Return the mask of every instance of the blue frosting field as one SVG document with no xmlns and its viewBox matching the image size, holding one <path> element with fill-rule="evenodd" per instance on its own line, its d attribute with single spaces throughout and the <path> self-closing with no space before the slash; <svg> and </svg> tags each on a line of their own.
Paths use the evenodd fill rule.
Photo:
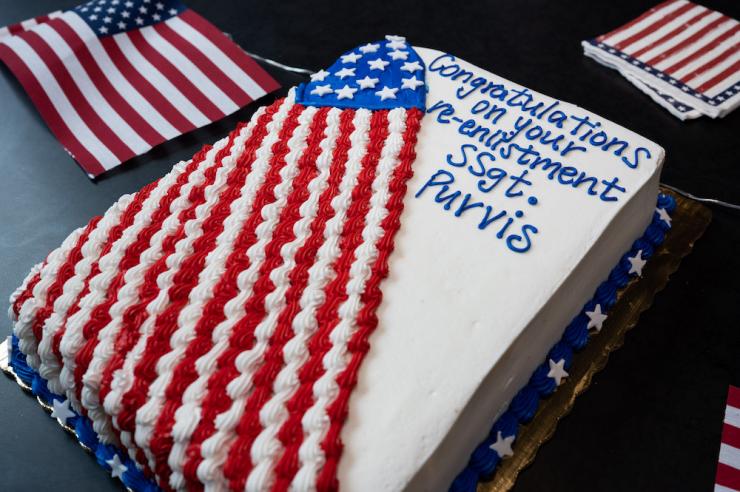
<svg viewBox="0 0 740 492">
<path fill-rule="evenodd" d="M 588 318 L 585 313 L 592 310 L 597 303 L 607 309 L 615 304 L 617 290 L 625 287 L 631 278 L 629 259 L 642 249 L 642 257 L 648 259 L 663 241 L 669 227 L 655 212 L 652 221 L 641 238 L 635 241 L 630 251 L 624 255 L 608 277 L 598 288 L 594 296 L 568 326 L 561 339 L 550 351 L 545 361 L 535 370 L 528 383 L 514 398 L 508 408 L 494 424 L 488 436 L 473 452 L 467 465 L 454 481 L 449 490 L 455 492 L 473 492 L 479 480 L 491 477 L 500 460 L 498 453 L 490 448 L 500 431 L 503 437 L 516 436 L 520 424 L 530 421 L 537 411 L 540 399 L 551 395 L 556 389 L 555 381 L 548 374 L 550 370 L 548 360 L 565 360 L 565 368 L 569 369 L 574 352 L 585 346 L 588 340 Z M 92 423 L 87 417 L 76 414 L 64 423 L 74 429 L 77 439 L 94 454 L 99 465 L 110 472 L 111 468 L 107 462 L 116 454 L 127 469 L 121 476 L 122 483 L 133 491 L 152 492 L 161 490 L 155 482 L 145 476 L 125 452 L 112 445 L 101 443 L 92 427 Z M 49 406 L 53 406 L 53 400 L 63 401 L 67 398 L 48 391 L 46 380 L 26 364 L 26 358 L 18 346 L 18 339 L 13 335 L 11 347 L 10 365 L 18 378 L 29 387 L 39 399 Z M 660 194 L 658 198 L 657 208 L 663 208 L 671 215 L 676 205 L 672 196 Z"/>
<path fill-rule="evenodd" d="M 493 425 L 489 434 L 474 450 L 466 467 L 457 475 L 450 488 L 450 492 L 474 492 L 479 481 L 492 478 L 501 457 L 490 447 L 496 440 L 500 431 L 503 438 L 517 435 L 520 424 L 525 424 L 531 420 L 537 411 L 540 399 L 548 397 L 557 387 L 554 379 L 548 376 L 550 369 L 548 362 L 551 359 L 555 361 L 565 360 L 565 368 L 569 369 L 572 362 L 573 353 L 586 345 L 589 336 L 587 312 L 593 311 L 595 306 L 599 303 L 606 313 L 615 303 L 618 290 L 625 287 L 635 274 L 630 274 L 630 263 L 628 259 L 635 256 L 641 250 L 643 259 L 650 258 L 658 246 L 664 241 L 665 235 L 670 226 L 660 218 L 656 210 L 650 224 L 642 236 L 634 242 L 630 251 L 624 254 L 607 279 L 597 289 L 593 298 L 585 304 L 582 310 L 567 327 L 561 339 L 552 347 L 545 360 L 534 372 L 526 386 L 514 397 L 508 408 Z M 656 208 L 665 210 L 671 215 L 677 206 L 674 199 L 671 195 L 659 194 Z"/>
<path fill-rule="evenodd" d="M 387 36 L 385 40 L 367 44 L 346 52 L 329 68 L 312 75 L 311 82 L 300 84 L 296 92 L 296 101 L 307 106 L 327 106 L 343 108 L 372 109 L 416 108 L 424 110 L 426 93 L 424 62 L 413 48 L 405 42 L 405 39 L 397 36 Z"/>
</svg>

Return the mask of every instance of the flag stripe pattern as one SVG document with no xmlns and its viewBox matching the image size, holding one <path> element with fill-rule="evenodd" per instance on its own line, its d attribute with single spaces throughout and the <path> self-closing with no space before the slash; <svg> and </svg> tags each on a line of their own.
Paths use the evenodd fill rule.
<svg viewBox="0 0 740 492">
<path fill-rule="evenodd" d="M 740 492 L 740 388 L 730 386 L 729 388 L 721 439 L 717 470 L 715 481 L 715 492 Z"/>
<path fill-rule="evenodd" d="M 21 22 L 6 26 L 0 28 L 0 39 L 6 36 L 18 34 L 33 27 L 47 22 L 62 15 L 62 11 L 54 11 L 54 12 L 44 15 L 32 18 Z"/>
<path fill-rule="evenodd" d="M 639 17 L 608 33 L 583 43 L 586 54 L 610 66 L 615 66 L 631 80 L 638 79 L 638 86 L 646 87 L 675 113 L 685 114 L 698 111 L 715 117 L 735 108 L 740 102 L 740 22 L 720 13 L 685 0 L 670 0 L 654 7 Z"/>
<path fill-rule="evenodd" d="M 65 148 L 90 176 L 95 176 L 172 138 L 222 118 L 278 87 L 277 83 L 242 50 L 202 17 L 175 0 L 94 0 L 67 11 L 61 11 L 0 29 L 0 58 L 18 78 L 49 127 Z"/>
<path fill-rule="evenodd" d="M 50 391 L 88 422 L 101 444 L 113 446 L 119 461 L 139 474 L 143 482 L 166 490 L 337 490 L 337 469 L 342 449 L 340 435 L 360 365 L 369 348 L 368 339 L 378 322 L 376 312 L 381 300 L 380 283 L 387 274 L 394 234 L 399 228 L 407 180 L 411 177 L 416 139 L 425 107 L 424 63 L 402 37 L 391 36 L 348 52 L 331 66 L 271 105 L 256 112 L 251 121 L 138 192 L 123 197 L 104 214 L 73 233 L 32 272 L 12 297 L 10 313 L 19 347 L 30 367 L 39 373 Z M 184 40 L 171 26 L 129 37 L 119 48 L 144 42 L 175 50 Z M 193 101 L 193 114 L 227 110 L 227 100 Z M 226 69 L 212 84 L 224 93 L 231 88 Z M 208 70 L 212 58 L 193 58 L 191 69 Z M 185 68 L 156 64 L 160 71 Z M 200 90 L 203 84 L 195 84 L 180 91 Z M 252 89 L 240 84 L 245 96 Z"/>
</svg>

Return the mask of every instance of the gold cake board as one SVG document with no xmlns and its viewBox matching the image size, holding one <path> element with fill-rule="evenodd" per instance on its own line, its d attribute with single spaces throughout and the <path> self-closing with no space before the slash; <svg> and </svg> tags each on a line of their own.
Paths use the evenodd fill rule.
<svg viewBox="0 0 740 492">
<path fill-rule="evenodd" d="M 590 337 L 587 345 L 579 352 L 575 353 L 569 375 L 553 394 L 540 402 L 539 409 L 530 423 L 520 427 L 513 457 L 502 460 L 490 481 L 478 484 L 477 492 L 504 492 L 512 488 L 520 472 L 532 462 L 540 446 L 552 437 L 559 420 L 570 412 L 577 397 L 588 388 L 595 373 L 604 368 L 610 353 L 621 346 L 626 332 L 637 324 L 640 314 L 651 306 L 656 293 L 664 288 L 670 275 L 676 271 L 682 259 L 691 252 L 694 243 L 703 233 L 711 220 L 711 211 L 698 202 L 688 199 L 662 188 L 662 192 L 674 196 L 677 205 L 672 217 L 672 226 L 662 244 L 646 264 L 641 278 L 633 280 L 617 294 L 617 301 L 599 333 Z M 25 390 L 30 392 L 31 388 L 17 378 L 8 364 L 8 340 L 0 342 L 0 369 L 13 379 Z M 52 410 L 45 402 L 37 398 L 42 407 L 48 412 Z M 61 426 L 74 435 L 74 430 L 66 425 Z"/>
<path fill-rule="evenodd" d="M 670 275 L 676 271 L 682 259 L 690 253 L 696 240 L 700 238 L 711 221 L 711 211 L 699 202 L 685 198 L 662 187 L 661 192 L 673 196 L 676 201 L 676 208 L 672 215 L 672 226 L 661 245 L 647 262 L 641 278 L 635 278 L 617 294 L 617 302 L 609 312 L 600 332 L 591 336 L 585 347 L 574 355 L 569 375 L 553 394 L 541 401 L 537 412 L 529 424 L 520 426 L 513 455 L 501 461 L 490 481 L 478 483 L 477 492 L 504 492 L 512 489 L 520 472 L 532 462 L 540 446 L 553 436 L 559 420 L 568 414 L 574 406 L 576 398 L 588 388 L 595 374 L 606 366 L 610 353 L 622 346 L 626 332 L 636 325 L 642 312 L 650 307 L 656 294 L 666 286 Z"/>
</svg>

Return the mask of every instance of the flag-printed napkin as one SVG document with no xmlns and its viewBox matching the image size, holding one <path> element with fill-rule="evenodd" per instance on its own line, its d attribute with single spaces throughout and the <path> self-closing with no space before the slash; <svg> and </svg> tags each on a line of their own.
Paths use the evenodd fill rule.
<svg viewBox="0 0 740 492">
<path fill-rule="evenodd" d="M 722 117 L 740 105 L 740 23 L 736 20 L 697 4 L 684 0 L 669 0 L 654 7 L 635 19 L 606 34 L 582 42 L 584 54 L 607 66 L 617 70 L 641 90 L 682 120 L 691 119 L 704 115 L 714 118 Z"/>
<path fill-rule="evenodd" d="M 729 386 L 722 433 L 714 492 L 740 492 L 740 387 Z"/>
<path fill-rule="evenodd" d="M 225 117 L 258 98 L 278 88 L 278 84 L 240 48 L 209 22 L 176 0 L 93 0 L 67 11 L 59 11 L 0 28 L 0 58 L 16 76 L 58 140 L 90 177 L 94 177 L 161 143 Z"/>
</svg>

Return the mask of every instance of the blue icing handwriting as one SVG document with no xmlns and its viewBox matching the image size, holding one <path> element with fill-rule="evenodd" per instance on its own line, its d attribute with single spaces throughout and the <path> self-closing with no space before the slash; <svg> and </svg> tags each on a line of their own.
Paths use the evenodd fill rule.
<svg viewBox="0 0 740 492">
<path fill-rule="evenodd" d="M 528 223 L 521 223 L 525 213 L 521 210 L 516 210 L 512 215 L 508 210 L 497 208 L 490 204 L 475 199 L 469 191 L 464 193 L 455 184 L 456 179 L 453 173 L 444 169 L 438 169 L 422 186 L 415 194 L 415 198 L 419 198 L 428 191 L 435 202 L 441 204 L 444 210 L 451 211 L 455 217 L 468 216 L 477 216 L 477 228 L 482 231 L 491 230 L 495 231 L 495 237 L 504 241 L 507 247 L 512 251 L 518 253 L 523 253 L 529 250 L 532 245 L 533 238 L 539 231 L 537 227 Z M 512 177 L 507 178 L 512 181 L 504 193 L 524 193 L 520 191 L 514 191 L 521 183 L 526 182 L 523 176 Z M 490 192 L 505 176 L 499 176 L 493 185 L 489 184 L 481 188 Z M 480 183 L 486 181 L 482 180 L 478 183 L 481 190 Z"/>
<path fill-rule="evenodd" d="M 406 44 L 405 38 L 398 36 L 386 36 L 385 40 L 367 44 L 346 52 L 327 70 L 321 70 L 311 76 L 311 81 L 298 86 L 296 93 L 296 101 L 302 104 L 312 106 L 328 106 L 344 108 L 384 109 L 403 108 L 417 108 L 424 110 L 426 93 L 425 70 L 424 62 L 412 47 Z"/>
<path fill-rule="evenodd" d="M 484 97 L 474 103 L 471 113 L 479 115 L 492 124 L 497 124 L 499 119 L 511 109 L 518 110 L 523 115 L 530 115 L 529 124 L 534 119 L 548 123 L 565 131 L 556 135 L 538 125 L 531 128 L 544 144 L 550 144 L 562 157 L 573 151 L 586 152 L 591 148 L 610 153 L 620 158 L 620 162 L 629 168 L 634 169 L 638 167 L 642 159 L 648 159 L 652 157 L 648 148 L 635 146 L 628 141 L 615 136 L 609 136 L 602 126 L 601 122 L 593 120 L 587 115 L 569 114 L 558 108 L 559 100 L 548 104 L 543 101 L 537 101 L 535 96 L 529 89 L 506 86 L 502 83 L 496 83 L 461 67 L 454 56 L 449 54 L 442 54 L 433 60 L 428 67 L 429 72 L 461 83 L 454 94 L 458 100 L 463 100 L 473 95 Z M 491 129 L 480 126 L 473 120 L 464 121 L 458 117 L 453 117 L 454 107 L 448 102 L 441 101 L 433 104 L 429 111 L 438 110 L 437 121 L 448 124 L 453 120 L 466 125 L 471 137 L 484 138 Z"/>
<path fill-rule="evenodd" d="M 547 178 L 562 185 L 584 189 L 588 195 L 596 197 L 605 202 L 619 201 L 619 193 L 626 193 L 626 188 L 620 185 L 619 177 L 615 176 L 608 179 L 592 175 L 573 166 L 565 165 L 561 162 L 545 156 L 535 148 L 534 144 L 544 145 L 560 152 L 560 155 L 566 155 L 570 152 L 583 149 L 568 141 L 561 149 L 559 142 L 562 136 L 554 138 L 549 130 L 544 130 L 538 124 L 524 131 L 532 124 L 532 120 L 519 116 L 512 130 L 492 129 L 479 124 L 473 119 L 463 120 L 455 116 L 455 108 L 449 103 L 437 102 L 428 109 L 429 115 L 436 115 L 438 122 L 445 124 L 459 121 L 457 132 L 473 139 L 492 151 L 483 153 L 488 160 L 495 161 L 496 159 L 513 160 L 516 164 L 547 173 Z M 465 153 L 465 148 L 472 148 L 477 151 L 478 145 L 462 145 L 461 152 Z M 524 142 L 534 142 L 524 145 L 514 142 L 522 134 Z"/>
<path fill-rule="evenodd" d="M 559 101 L 545 100 L 528 89 L 494 81 L 458 64 L 454 56 L 444 53 L 432 61 L 427 69 L 430 76 L 447 78 L 459 84 L 453 91 L 453 97 L 428 102 L 427 118 L 437 124 L 448 126 L 465 141 L 444 156 L 444 163 L 421 184 L 414 196 L 419 199 L 431 199 L 454 217 L 471 219 L 480 231 L 492 231 L 512 252 L 521 253 L 529 251 L 542 231 L 527 214 L 531 207 L 541 206 L 542 195 L 535 190 L 545 182 L 603 203 L 619 202 L 628 192 L 625 177 L 612 175 L 602 163 L 608 159 L 614 160 L 622 172 L 627 173 L 652 157 L 650 151 L 617 136 L 609 135 L 608 130 L 596 117 L 568 107 Z M 592 167 L 584 164 L 583 155 L 590 156 L 597 151 Z"/>
</svg>

